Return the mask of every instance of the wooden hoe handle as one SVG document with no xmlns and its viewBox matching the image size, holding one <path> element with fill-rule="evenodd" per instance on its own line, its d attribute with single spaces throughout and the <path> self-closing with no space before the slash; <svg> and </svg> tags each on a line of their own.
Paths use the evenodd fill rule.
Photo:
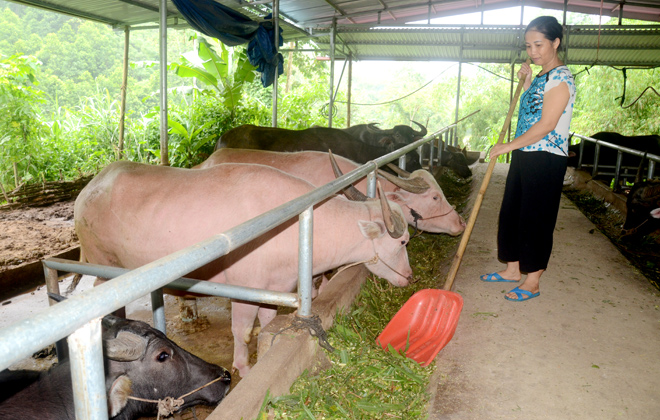
<svg viewBox="0 0 660 420">
<path fill-rule="evenodd" d="M 490 161 L 473 207 L 465 230 L 462 237 L 458 250 L 453 259 L 452 265 L 449 271 L 448 276 L 443 288 L 445 290 L 451 290 L 464 253 L 474 226 L 487 188 L 497 159 L 491 159 Z M 512 118 L 513 112 L 515 108 L 523 86 L 525 78 L 519 80 L 519 82 L 513 98 L 510 104 L 509 110 L 505 121 L 496 144 L 502 144 Z M 526 64 L 530 64 L 529 58 Z"/>
</svg>

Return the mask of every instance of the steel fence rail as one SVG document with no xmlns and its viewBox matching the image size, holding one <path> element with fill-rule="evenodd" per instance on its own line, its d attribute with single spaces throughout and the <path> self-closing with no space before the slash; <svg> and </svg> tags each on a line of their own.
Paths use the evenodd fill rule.
<svg viewBox="0 0 660 420">
<path fill-rule="evenodd" d="M 600 147 L 602 146 L 617 150 L 618 153 L 616 165 L 614 167 L 614 183 L 616 188 L 620 176 L 621 168 L 622 154 L 626 153 L 643 158 L 648 159 L 649 163 L 647 173 L 647 179 L 650 179 L 654 177 L 655 167 L 655 163 L 660 161 L 660 156 L 648 153 L 627 147 L 618 145 L 601 140 L 595 139 L 591 137 L 580 135 L 575 133 L 571 133 L 571 136 L 579 138 L 585 141 L 591 142 L 596 144 L 596 148 L 594 152 L 594 161 L 593 165 L 582 165 L 582 159 L 584 158 L 583 147 L 583 143 L 580 148 L 580 156 L 577 168 L 589 166 L 593 166 L 592 172 L 592 176 L 596 175 L 599 167 L 612 168 L 611 166 L 603 166 L 599 164 Z"/>
</svg>

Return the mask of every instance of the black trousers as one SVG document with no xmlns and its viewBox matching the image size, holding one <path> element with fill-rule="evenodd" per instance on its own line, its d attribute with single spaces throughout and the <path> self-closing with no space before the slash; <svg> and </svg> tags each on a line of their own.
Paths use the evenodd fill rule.
<svg viewBox="0 0 660 420">
<path fill-rule="evenodd" d="M 504 195 L 499 217 L 498 242 L 498 258 L 505 262 L 519 261 L 521 271 L 527 273 L 546 269 L 552 249 L 554 228 L 556 224 L 564 177 L 567 166 L 567 158 L 542 151 L 526 152 L 515 150 L 512 154 L 512 159 L 506 182 Z"/>
</svg>

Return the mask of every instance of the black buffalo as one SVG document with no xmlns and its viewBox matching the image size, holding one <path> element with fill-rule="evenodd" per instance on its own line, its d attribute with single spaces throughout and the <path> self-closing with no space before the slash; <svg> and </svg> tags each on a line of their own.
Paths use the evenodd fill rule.
<svg viewBox="0 0 660 420">
<path fill-rule="evenodd" d="M 620 134 L 612 132 L 599 132 L 590 136 L 595 139 L 660 156 L 660 136 L 656 135 L 632 136 L 624 136 Z M 615 169 L 609 168 L 605 169 L 604 166 L 615 167 L 618 153 L 615 149 L 603 146 L 600 148 L 598 164 L 599 169 L 598 172 L 604 172 L 613 173 Z M 582 160 L 582 165 L 593 165 L 594 161 L 595 143 L 582 140 L 584 143 L 584 154 Z M 623 153 L 622 160 L 622 166 L 636 171 L 642 162 L 642 158 L 627 153 Z M 569 151 L 568 166 L 577 167 L 580 155 L 580 144 L 569 146 Z M 614 176 L 609 175 L 596 174 L 595 178 L 600 179 L 609 186 Z"/>
<path fill-rule="evenodd" d="M 469 157 L 465 149 L 461 149 L 446 145 L 443 140 L 440 140 L 438 146 L 442 149 L 441 153 L 437 148 L 434 151 L 434 159 L 438 159 L 440 155 L 439 165 L 448 168 L 461 177 L 466 178 L 473 176 L 469 165 L 477 161 L 478 159 L 478 154 Z M 423 145 L 423 153 L 425 156 L 429 156 L 430 150 L 429 142 Z"/>
<path fill-rule="evenodd" d="M 250 125 L 242 125 L 228 131 L 221 136 L 216 145 L 216 150 L 222 148 L 230 148 L 253 149 L 283 152 L 294 152 L 306 150 L 310 150 L 326 152 L 330 149 L 334 153 L 359 163 L 365 163 L 380 157 L 402 146 L 403 145 L 394 144 L 388 147 L 370 145 L 357 140 L 352 136 L 339 129 L 320 127 L 314 127 L 302 130 L 291 130 L 279 128 L 265 127 Z M 406 154 L 406 169 L 411 171 L 422 169 L 418 153 L 413 151 Z"/>
<path fill-rule="evenodd" d="M 411 121 L 421 129 L 418 132 L 411 127 L 406 125 L 397 125 L 390 129 L 381 129 L 376 127 L 377 123 L 365 124 L 356 125 L 342 130 L 357 139 L 363 142 L 371 145 L 388 147 L 397 144 L 409 144 L 424 137 L 427 133 L 426 127 L 414 121 Z"/>
<path fill-rule="evenodd" d="M 217 405 L 229 391 L 231 378 L 229 372 L 220 366 L 208 363 L 177 346 L 162 333 L 143 322 L 110 316 L 103 318 L 104 331 L 103 336 L 106 382 L 108 397 L 109 417 L 115 420 L 136 419 L 146 416 L 157 416 L 159 407 L 156 403 L 133 400 L 128 396 L 152 400 L 164 399 L 168 397 L 177 398 L 219 378 L 221 379 L 184 398 L 183 408 L 199 404 Z M 15 372 L 5 371 L 1 376 L 5 380 L 0 386 L 3 394 L 0 398 L 0 419 L 55 420 L 75 419 L 74 403 L 69 361 L 65 361 L 46 372 L 39 374 L 22 371 Z"/>
<path fill-rule="evenodd" d="M 660 228 L 660 221 L 657 210 L 660 206 L 660 180 L 655 180 L 640 182 L 635 183 L 628 194 L 626 205 L 627 211 L 622 233 L 625 236 L 641 236 L 652 233 Z"/>
</svg>

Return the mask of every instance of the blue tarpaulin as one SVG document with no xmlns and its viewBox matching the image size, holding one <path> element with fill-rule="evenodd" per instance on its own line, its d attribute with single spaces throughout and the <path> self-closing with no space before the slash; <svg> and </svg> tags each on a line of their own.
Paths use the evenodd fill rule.
<svg viewBox="0 0 660 420">
<path fill-rule="evenodd" d="M 277 52 L 273 42 L 274 34 L 272 22 L 266 22 L 258 23 L 239 13 L 223 5 L 210 0 L 172 0 L 174 4 L 194 29 L 208 36 L 216 38 L 227 45 L 232 46 L 248 43 L 248 56 L 250 63 L 262 73 L 261 77 L 262 85 L 266 87 L 272 84 L 274 79 L 275 69 L 281 74 L 283 73 L 283 56 Z M 280 28 L 279 45 L 283 45 L 283 41 Z"/>
</svg>

